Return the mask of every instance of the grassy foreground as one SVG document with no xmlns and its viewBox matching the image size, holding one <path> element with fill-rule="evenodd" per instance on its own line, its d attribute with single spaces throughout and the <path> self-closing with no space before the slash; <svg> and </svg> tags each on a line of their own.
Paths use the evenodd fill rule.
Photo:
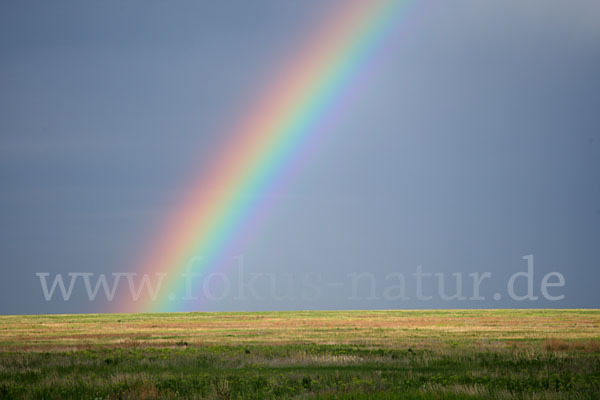
<svg viewBox="0 0 600 400">
<path fill-rule="evenodd" d="M 152 399 L 187 398 L 194 399 L 337 398 L 350 399 L 513 398 L 558 399 L 567 398 L 600 399 L 600 310 L 446 310 L 442 311 L 368 311 L 223 313 L 128 314 L 44 316 L 0 316 L 0 398 L 87 399 Z"/>
</svg>

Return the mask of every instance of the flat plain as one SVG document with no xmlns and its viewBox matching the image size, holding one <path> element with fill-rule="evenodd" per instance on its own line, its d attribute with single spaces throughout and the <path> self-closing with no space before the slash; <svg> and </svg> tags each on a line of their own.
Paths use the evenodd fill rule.
<svg viewBox="0 0 600 400">
<path fill-rule="evenodd" d="M 296 399 L 403 399 L 451 398 L 600 399 L 600 310 L 443 310 L 365 311 L 311 311 L 222 313 L 111 314 L 0 316 L 0 398 L 71 399 L 265 399 L 275 398 Z"/>
</svg>

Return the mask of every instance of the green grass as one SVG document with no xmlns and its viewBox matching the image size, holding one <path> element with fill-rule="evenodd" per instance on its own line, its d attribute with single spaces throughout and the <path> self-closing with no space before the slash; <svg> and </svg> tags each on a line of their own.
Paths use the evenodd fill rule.
<svg viewBox="0 0 600 400">
<path fill-rule="evenodd" d="M 160 398 L 220 399 L 311 398 L 338 399 L 525 398 L 529 399 L 600 398 L 600 310 L 449 310 L 445 311 L 382 311 L 132 314 L 44 316 L 0 316 L 0 398 L 89 399 L 148 399 Z"/>
</svg>

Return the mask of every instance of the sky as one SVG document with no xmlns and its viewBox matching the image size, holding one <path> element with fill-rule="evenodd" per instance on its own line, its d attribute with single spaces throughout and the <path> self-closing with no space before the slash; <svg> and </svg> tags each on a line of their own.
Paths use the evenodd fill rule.
<svg viewBox="0 0 600 400">
<path fill-rule="evenodd" d="M 262 193 L 270 208 L 250 239 L 225 257 L 227 266 L 203 275 L 191 284 L 198 297 L 175 310 L 230 311 L 320 309 L 519 308 L 598 308 L 600 304 L 600 42 L 600 3 L 594 0 L 522 0 L 494 1 L 422 1 L 399 20 L 398 34 L 386 43 L 368 80 L 313 151 L 279 191 Z M 112 302 L 102 292 L 90 301 L 82 273 L 95 282 L 102 273 L 111 281 L 116 273 L 143 274 L 136 262 L 155 245 L 192 185 L 199 185 L 228 137 L 232 122 L 259 99 L 280 66 L 316 28 L 348 4 L 338 0 L 276 1 L 58 1 L 4 1 L 0 8 L 0 314 L 74 313 L 119 311 L 118 297 L 128 295 L 125 275 Z M 69 287 L 69 273 L 78 274 L 68 301 L 58 291 L 48 299 L 42 288 L 60 274 Z M 477 292 L 473 281 L 486 274 Z M 462 294 L 451 299 L 459 281 Z"/>
</svg>

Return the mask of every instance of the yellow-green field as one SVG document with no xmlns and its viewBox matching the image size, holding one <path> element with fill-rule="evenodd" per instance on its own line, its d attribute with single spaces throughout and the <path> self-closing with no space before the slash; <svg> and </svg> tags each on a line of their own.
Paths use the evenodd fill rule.
<svg viewBox="0 0 600 400">
<path fill-rule="evenodd" d="M 440 311 L 330 311 L 235 313 L 113 314 L 42 316 L 0 316 L 0 398 L 195 398 L 219 399 L 252 398 L 592 398 L 600 399 L 600 310 L 444 310 Z"/>
</svg>

